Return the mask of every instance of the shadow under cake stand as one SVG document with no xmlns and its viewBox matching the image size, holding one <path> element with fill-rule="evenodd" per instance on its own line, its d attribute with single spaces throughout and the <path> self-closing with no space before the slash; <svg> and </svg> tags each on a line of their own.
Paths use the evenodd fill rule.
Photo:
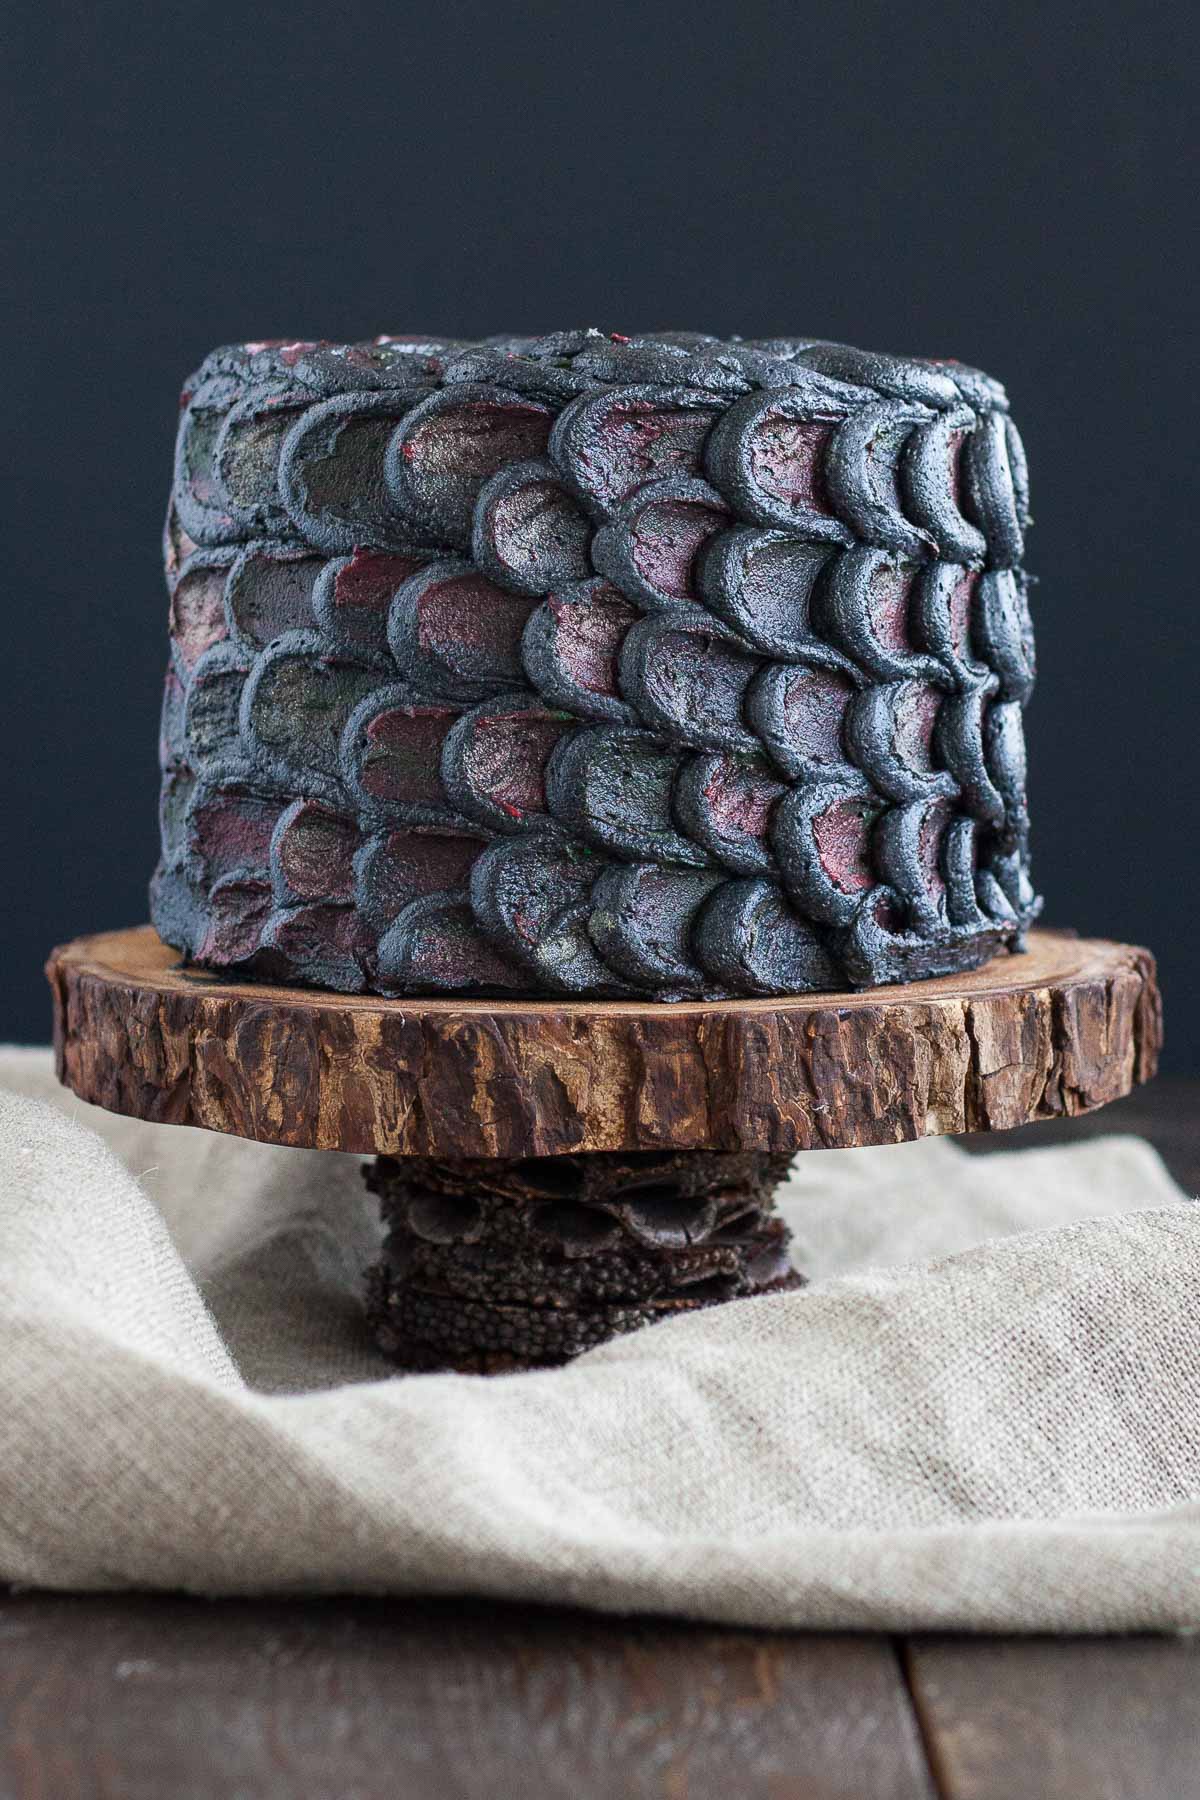
<svg viewBox="0 0 1200 1800">
<path fill-rule="evenodd" d="M 58 1078 L 80 1098 L 124 1115 L 214 1130 L 277 1145 L 372 1154 L 366 1180 L 380 1198 L 388 1237 L 367 1279 L 367 1314 L 379 1344 L 404 1366 L 492 1371 L 562 1361 L 616 1334 L 683 1310 L 799 1284 L 772 1196 L 794 1153 L 1010 1127 L 1096 1109 L 1154 1074 L 1162 1022 L 1153 958 L 1141 949 L 1044 930 L 1030 933 L 1028 951 L 961 975 L 861 992 L 695 1003 L 423 998 L 394 1000 L 234 981 L 184 967 L 148 925 L 79 939 L 50 956 Z"/>
</svg>

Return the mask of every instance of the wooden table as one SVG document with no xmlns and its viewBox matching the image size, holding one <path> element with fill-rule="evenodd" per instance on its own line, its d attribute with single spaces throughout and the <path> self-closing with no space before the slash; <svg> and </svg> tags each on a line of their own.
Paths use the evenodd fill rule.
<svg viewBox="0 0 1200 1800">
<path fill-rule="evenodd" d="M 1200 1640 L 1137 1638 L 1079 1640 L 795 1634 L 739 1631 L 472 1602 L 384 1601 L 205 1602 L 173 1598 L 21 1595 L 0 1598 L 0 1800 L 277 1800 L 477 1800 L 710 1800 L 1174 1800 L 1200 1796 Z M 1184 1186 L 1200 1191 L 1200 1082 L 1160 1082 L 1094 1116 L 966 1143 L 990 1151 L 1132 1129 L 1152 1138 Z"/>
</svg>

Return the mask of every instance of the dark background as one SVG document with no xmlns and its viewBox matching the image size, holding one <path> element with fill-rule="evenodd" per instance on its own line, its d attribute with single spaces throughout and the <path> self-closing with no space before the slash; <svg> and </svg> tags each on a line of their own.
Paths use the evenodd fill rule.
<svg viewBox="0 0 1200 1800">
<path fill-rule="evenodd" d="M 143 919 L 156 835 L 156 733 L 166 625 L 158 542 L 180 382 L 213 344 L 243 338 L 525 331 L 588 323 L 626 331 L 663 325 L 748 334 L 809 333 L 881 349 L 956 355 L 1004 378 L 1030 455 L 1040 683 L 1029 718 L 1035 873 L 1051 922 L 1151 944 L 1163 966 L 1171 1065 L 1200 1069 L 1200 999 L 1195 942 L 1197 384 L 1192 81 L 1198 42 L 1159 6 L 709 4 L 405 4 L 44 7 L 24 0 L 3 58 L 10 142 L 1 177 L 9 220 L 0 416 L 4 433 L 5 692 L 16 710 L 4 727 L 1 1038 L 44 1040 L 50 1017 L 40 964 L 55 940 Z"/>
</svg>

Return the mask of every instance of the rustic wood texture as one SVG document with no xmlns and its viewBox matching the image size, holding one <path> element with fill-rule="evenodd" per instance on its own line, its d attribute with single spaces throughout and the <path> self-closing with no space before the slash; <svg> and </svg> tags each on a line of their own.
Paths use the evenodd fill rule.
<svg viewBox="0 0 1200 1800">
<path fill-rule="evenodd" d="M 1102 1107 L 1153 1074 L 1162 1030 L 1153 959 L 1144 949 L 1035 931 L 1026 955 L 1001 958 L 969 974 L 865 992 L 712 1003 L 549 1002 L 443 999 L 392 1000 L 230 982 L 183 969 L 149 926 L 79 940 L 54 952 L 49 962 L 60 1078 L 82 1098 L 129 1116 L 194 1125 L 273 1143 L 368 1153 L 504 1157 L 602 1150 L 711 1148 L 783 1151 L 879 1144 L 938 1134 L 1000 1129 Z"/>
<path fill-rule="evenodd" d="M 208 1604 L 185 1599 L 16 1597 L 0 1603 L 0 1797 L 27 1800 L 230 1800 L 580 1800 L 728 1800 L 735 1795 L 777 1800 L 934 1800 L 915 1724 L 888 1640 L 717 1631 L 451 1601 Z"/>
<path fill-rule="evenodd" d="M 1133 1637 L 1098 1641 L 915 1639 L 905 1651 L 913 1697 L 937 1791 L 949 1800 L 1150 1800 L 1194 1800 L 1200 1793 L 1200 1645 L 1194 1640 Z"/>
</svg>

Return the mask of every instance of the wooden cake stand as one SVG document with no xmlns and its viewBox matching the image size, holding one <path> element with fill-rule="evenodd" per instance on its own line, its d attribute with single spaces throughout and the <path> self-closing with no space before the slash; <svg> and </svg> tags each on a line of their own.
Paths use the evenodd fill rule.
<svg viewBox="0 0 1200 1800">
<path fill-rule="evenodd" d="M 1154 1074 L 1162 1027 L 1153 959 L 1145 950 L 1048 931 L 1031 933 L 1028 952 L 963 975 L 857 993 L 700 1003 L 527 1001 L 437 998 L 392 1000 L 232 981 L 184 968 L 149 926 L 83 938 L 51 954 L 58 1077 L 83 1100 L 148 1121 L 191 1125 L 279 1145 L 374 1154 L 366 1179 L 380 1196 L 389 1236 L 368 1281 L 368 1314 L 380 1344 L 407 1367 L 488 1370 L 562 1361 L 599 1341 L 673 1312 L 797 1284 L 771 1194 L 795 1153 L 1008 1127 L 1098 1109 Z"/>
</svg>

